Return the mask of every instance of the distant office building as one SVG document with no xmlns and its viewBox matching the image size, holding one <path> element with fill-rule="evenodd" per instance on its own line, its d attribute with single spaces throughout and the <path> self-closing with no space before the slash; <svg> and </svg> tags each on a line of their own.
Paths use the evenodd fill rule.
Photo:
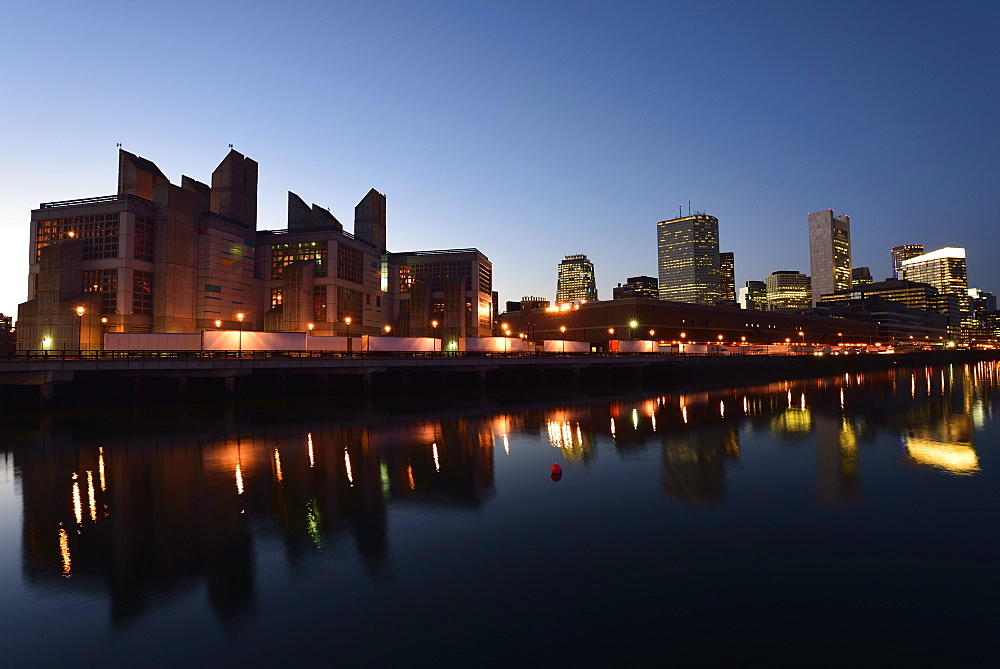
<svg viewBox="0 0 1000 669">
<path fill-rule="evenodd" d="M 810 277 L 797 271 L 777 271 L 766 277 L 767 311 L 796 311 L 808 309 L 811 305 Z"/>
<path fill-rule="evenodd" d="M 975 288 L 970 288 L 968 292 L 970 300 L 971 309 L 977 318 L 982 318 L 986 316 L 997 312 L 997 302 L 996 295 L 991 292 L 985 292 Z"/>
<path fill-rule="evenodd" d="M 892 279 L 898 279 L 902 278 L 902 263 L 906 260 L 924 254 L 924 245 L 920 244 L 913 244 L 909 245 L 902 245 L 891 248 L 892 264 Z"/>
<path fill-rule="evenodd" d="M 713 305 L 721 299 L 721 292 L 718 218 L 700 213 L 685 217 L 657 222 L 657 239 L 659 290 L 660 299 L 698 304 Z"/>
<path fill-rule="evenodd" d="M 530 296 L 523 296 L 520 301 L 506 301 L 506 312 L 514 312 L 522 310 L 543 309 L 550 307 L 550 301 L 545 298 Z"/>
<path fill-rule="evenodd" d="M 852 269 L 852 287 L 870 285 L 874 282 L 869 267 L 858 267 Z"/>
<path fill-rule="evenodd" d="M 850 236 L 850 216 L 834 216 L 833 209 L 829 209 L 808 214 L 808 221 L 810 252 L 810 265 L 812 288 L 812 303 L 815 305 L 821 295 L 833 293 L 836 291 L 850 289 L 852 280 L 852 270 Z"/>
<path fill-rule="evenodd" d="M 735 290 L 735 275 L 734 252 L 723 252 L 718 255 L 720 255 L 720 299 L 723 301 L 736 301 L 737 298 Z"/>
<path fill-rule="evenodd" d="M 857 286 L 851 289 L 821 296 L 820 301 L 821 305 L 844 303 L 854 300 L 861 300 L 874 297 L 901 304 L 911 309 L 931 311 L 937 311 L 940 306 L 939 291 L 929 284 L 912 281 L 890 279 L 885 281 Z"/>
<path fill-rule="evenodd" d="M 613 299 L 643 298 L 658 299 L 659 294 L 658 289 L 658 279 L 647 276 L 639 276 L 637 277 L 629 277 L 624 285 L 620 284 L 613 289 Z"/>
<path fill-rule="evenodd" d="M 564 304 L 576 301 L 590 301 L 597 300 L 598 296 L 594 267 L 592 263 L 585 254 L 566 255 L 559 265 L 557 287 L 556 304 Z"/>
<path fill-rule="evenodd" d="M 943 294 L 950 294 L 958 297 L 961 311 L 970 311 L 970 303 L 967 282 L 966 253 L 964 248 L 947 247 L 907 259 L 902 262 L 903 279 L 930 284 Z"/>
<path fill-rule="evenodd" d="M 762 281 L 748 281 L 744 286 L 740 288 L 739 297 L 739 303 L 741 308 L 749 310 L 767 310 L 767 290 L 766 283 Z"/>
</svg>

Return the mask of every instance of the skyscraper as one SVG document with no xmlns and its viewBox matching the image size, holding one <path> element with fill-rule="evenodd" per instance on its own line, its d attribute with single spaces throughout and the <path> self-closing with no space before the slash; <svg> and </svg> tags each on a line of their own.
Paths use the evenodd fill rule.
<svg viewBox="0 0 1000 669">
<path fill-rule="evenodd" d="M 815 305 L 822 294 L 830 294 L 836 291 L 850 289 L 852 281 L 852 269 L 850 239 L 850 216 L 834 216 L 832 208 L 808 214 L 808 221 L 810 252 L 810 265 L 812 288 L 812 304 Z"/>
<path fill-rule="evenodd" d="M 746 281 L 745 286 L 740 288 L 739 295 L 739 301 L 741 308 L 749 310 L 767 310 L 767 290 L 765 281 Z"/>
<path fill-rule="evenodd" d="M 660 299 L 699 304 L 713 305 L 721 298 L 718 218 L 700 213 L 679 218 L 657 222 L 658 270 Z"/>
<path fill-rule="evenodd" d="M 940 293 L 958 296 L 960 309 L 964 312 L 970 311 L 970 301 L 968 293 L 966 259 L 966 252 L 964 248 L 947 247 L 904 260 L 901 264 L 903 279 L 929 284 L 937 288 Z"/>
<path fill-rule="evenodd" d="M 891 248 L 893 274 L 892 278 L 897 279 L 901 278 L 902 263 L 906 260 L 924 254 L 924 245 L 920 244 L 913 244 L 909 245 L 902 245 Z"/>
<path fill-rule="evenodd" d="M 578 300 L 592 301 L 598 297 L 593 263 L 589 260 L 585 254 L 566 255 L 559 265 L 557 287 L 556 304 L 571 303 Z"/>
<path fill-rule="evenodd" d="M 766 277 L 767 301 L 767 311 L 796 311 L 808 309 L 811 303 L 810 286 L 810 277 L 796 271 L 777 271 Z"/>
<path fill-rule="evenodd" d="M 736 301 L 735 282 L 734 252 L 722 252 L 720 255 L 720 285 L 721 299 L 725 301 Z"/>
</svg>

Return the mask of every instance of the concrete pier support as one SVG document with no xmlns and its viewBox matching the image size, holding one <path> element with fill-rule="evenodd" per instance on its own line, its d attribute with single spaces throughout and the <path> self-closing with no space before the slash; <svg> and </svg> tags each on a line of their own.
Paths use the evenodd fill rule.
<svg viewBox="0 0 1000 669">
<path fill-rule="evenodd" d="M 236 376 L 228 376 L 224 378 L 224 394 L 226 401 L 232 401 L 235 399 L 236 391 Z"/>
<path fill-rule="evenodd" d="M 362 374 L 362 390 L 365 395 L 368 396 L 371 394 L 372 388 L 372 374 L 368 373 Z"/>
<path fill-rule="evenodd" d="M 180 403 L 188 403 L 190 395 L 189 390 L 189 379 L 186 377 L 178 377 L 177 382 L 177 396 Z"/>
<path fill-rule="evenodd" d="M 45 410 L 54 408 L 56 391 L 56 384 L 52 383 L 44 383 L 39 386 L 40 394 L 39 392 L 40 401 L 39 405 L 41 410 Z"/>
</svg>

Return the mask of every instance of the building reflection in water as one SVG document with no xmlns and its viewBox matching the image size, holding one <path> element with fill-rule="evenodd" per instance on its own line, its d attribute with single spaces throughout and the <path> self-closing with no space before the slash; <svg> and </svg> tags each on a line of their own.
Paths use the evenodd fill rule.
<svg viewBox="0 0 1000 669">
<path fill-rule="evenodd" d="M 313 424 L 308 428 L 254 425 L 252 431 L 227 423 L 184 429 L 146 423 L 125 434 L 90 429 L 81 439 L 72 423 L 43 422 L 35 435 L 11 450 L 23 497 L 23 569 L 28 582 L 38 588 L 70 588 L 106 594 L 114 623 L 125 625 L 159 602 L 205 584 L 211 605 L 225 629 L 236 630 L 257 614 L 255 543 L 278 540 L 291 569 L 303 568 L 308 557 L 350 545 L 372 581 L 392 580 L 388 522 L 390 505 L 426 505 L 477 510 L 494 498 L 494 457 L 512 455 L 512 444 L 558 449 L 565 461 L 590 467 L 604 443 L 621 459 L 646 458 L 657 449 L 665 498 L 683 503 L 710 506 L 727 500 L 727 468 L 741 459 L 741 435 L 761 434 L 783 445 L 816 445 L 816 500 L 833 506 L 861 497 L 860 449 L 879 430 L 895 430 L 901 437 L 905 462 L 948 475 L 971 475 L 981 468 L 974 444 L 975 429 L 997 411 L 986 392 L 999 384 L 997 363 L 860 374 L 761 385 L 476 416 L 365 424 Z"/>
</svg>

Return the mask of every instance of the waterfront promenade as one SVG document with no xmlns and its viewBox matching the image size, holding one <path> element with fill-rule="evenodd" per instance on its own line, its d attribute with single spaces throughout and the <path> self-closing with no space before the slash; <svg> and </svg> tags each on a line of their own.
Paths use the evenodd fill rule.
<svg viewBox="0 0 1000 669">
<path fill-rule="evenodd" d="M 140 402 L 152 391 L 158 401 L 261 399 L 306 395 L 353 394 L 367 395 L 384 391 L 437 391 L 455 387 L 479 390 L 494 387 L 539 386 L 626 386 L 739 380 L 744 381 L 886 369 L 893 366 L 972 362 L 996 357 L 996 351 L 949 351 L 898 354 L 717 356 L 707 355 L 601 354 L 373 353 L 310 354 L 305 352 L 80 352 L 0 358 L 0 405 L 6 411 L 10 406 L 52 408 L 93 396 L 121 397 Z"/>
</svg>

